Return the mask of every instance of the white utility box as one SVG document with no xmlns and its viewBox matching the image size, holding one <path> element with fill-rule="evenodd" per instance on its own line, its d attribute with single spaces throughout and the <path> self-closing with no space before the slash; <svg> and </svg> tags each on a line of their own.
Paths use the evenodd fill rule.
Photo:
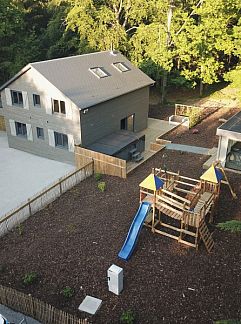
<svg viewBox="0 0 241 324">
<path fill-rule="evenodd" d="M 114 294 L 119 295 L 120 293 L 123 289 L 123 269 L 113 264 L 108 270 L 107 273 L 108 279 L 108 283 L 109 291 L 113 292 Z"/>
</svg>

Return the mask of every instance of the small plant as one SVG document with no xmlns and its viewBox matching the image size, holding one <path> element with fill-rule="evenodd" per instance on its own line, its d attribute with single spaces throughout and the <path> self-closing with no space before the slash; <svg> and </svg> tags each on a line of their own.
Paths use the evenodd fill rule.
<svg viewBox="0 0 241 324">
<path fill-rule="evenodd" d="M 21 223 L 20 222 L 17 226 L 17 230 L 19 235 L 22 236 L 24 232 L 24 225 Z"/>
<path fill-rule="evenodd" d="M 227 221 L 222 223 L 217 224 L 217 227 L 221 229 L 221 230 L 228 231 L 232 232 L 233 233 L 241 232 L 241 221 L 237 220 L 229 220 L 231 221 Z"/>
<path fill-rule="evenodd" d="M 120 321 L 123 323 L 129 324 L 133 324 L 135 320 L 135 316 L 133 311 L 131 310 L 126 310 L 128 311 L 124 311 L 121 316 Z"/>
<path fill-rule="evenodd" d="M 73 289 L 71 287 L 67 286 L 68 287 L 63 288 L 61 292 L 62 295 L 67 299 L 71 298 L 72 296 L 73 298 L 74 293 Z"/>
<path fill-rule="evenodd" d="M 23 278 L 22 278 L 24 285 L 28 286 L 36 282 L 38 278 L 38 274 L 35 272 L 32 272 L 25 274 Z"/>
<path fill-rule="evenodd" d="M 102 178 L 102 174 L 98 173 L 95 173 L 95 179 L 97 182 L 101 180 Z"/>
<path fill-rule="evenodd" d="M 100 191 L 103 192 L 106 190 L 106 183 L 104 182 L 99 182 L 97 186 Z"/>
</svg>

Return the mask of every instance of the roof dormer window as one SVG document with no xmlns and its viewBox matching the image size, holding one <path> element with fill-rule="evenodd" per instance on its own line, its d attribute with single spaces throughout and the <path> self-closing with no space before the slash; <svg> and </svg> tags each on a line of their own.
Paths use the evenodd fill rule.
<svg viewBox="0 0 241 324">
<path fill-rule="evenodd" d="M 99 78 L 102 78 L 110 76 L 105 71 L 103 68 L 99 67 L 93 67 L 95 68 L 90 68 L 90 70 L 93 74 Z"/>
<path fill-rule="evenodd" d="M 130 70 L 130 68 L 123 63 L 121 62 L 115 62 L 117 63 L 113 63 L 113 66 L 120 72 L 126 72 Z"/>
</svg>

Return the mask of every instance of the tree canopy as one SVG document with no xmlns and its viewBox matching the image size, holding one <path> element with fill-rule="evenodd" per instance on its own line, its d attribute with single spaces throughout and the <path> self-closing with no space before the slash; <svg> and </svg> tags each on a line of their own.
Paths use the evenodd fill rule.
<svg viewBox="0 0 241 324">
<path fill-rule="evenodd" d="M 227 72 L 235 68 L 239 63 L 241 52 L 241 0 L 235 0 L 101 0 L 22 0 L 0 0 L 0 15 L 2 23 L 0 27 L 0 40 L 2 45 L 0 49 L 1 59 L 0 65 L 1 81 L 5 80 L 25 64 L 30 61 L 96 51 L 115 49 L 119 50 L 144 71 L 162 85 L 162 91 L 168 83 L 190 86 L 199 85 L 202 93 L 203 85 L 212 84 L 223 79 Z"/>
</svg>

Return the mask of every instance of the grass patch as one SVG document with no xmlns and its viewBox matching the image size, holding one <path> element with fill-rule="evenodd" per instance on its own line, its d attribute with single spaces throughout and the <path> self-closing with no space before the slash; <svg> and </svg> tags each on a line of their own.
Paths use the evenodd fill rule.
<svg viewBox="0 0 241 324">
<path fill-rule="evenodd" d="M 217 224 L 217 227 L 221 229 L 221 230 L 228 231 L 232 232 L 233 233 L 241 232 L 241 221 L 237 220 L 232 220 L 228 221 Z"/>
</svg>

